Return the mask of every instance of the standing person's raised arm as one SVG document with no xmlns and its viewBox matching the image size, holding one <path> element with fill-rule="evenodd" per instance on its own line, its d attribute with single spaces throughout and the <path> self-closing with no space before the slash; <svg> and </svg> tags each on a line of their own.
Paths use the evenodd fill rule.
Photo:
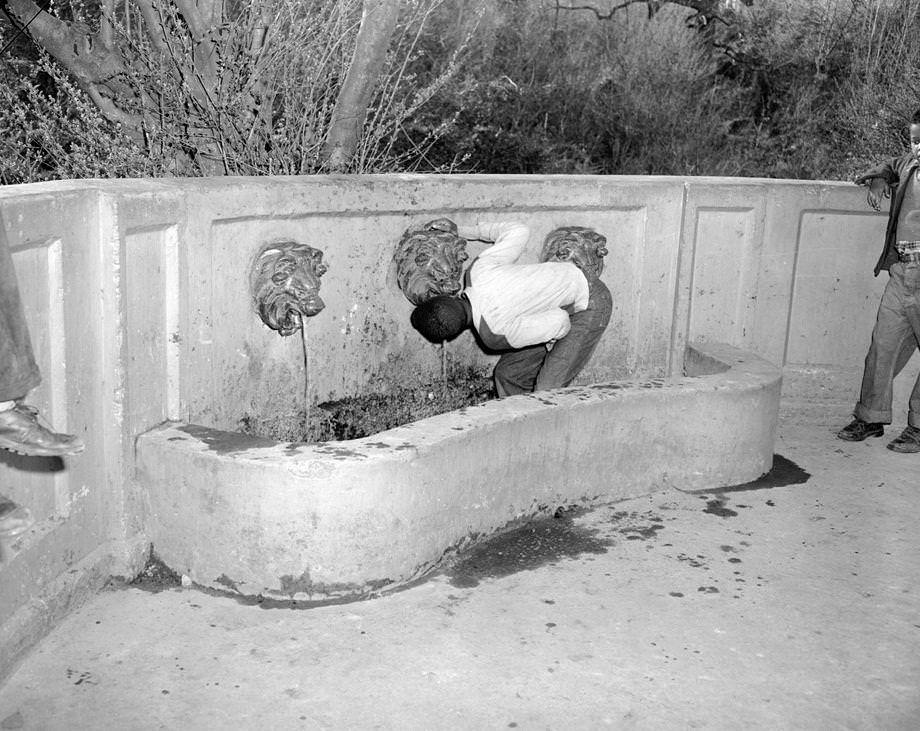
<svg viewBox="0 0 920 731">
<path fill-rule="evenodd" d="M 892 189 L 898 187 L 899 177 L 896 167 L 899 158 L 895 158 L 874 167 L 858 175 L 854 180 L 855 184 L 867 186 L 867 204 L 878 212 L 882 198 L 889 198 Z"/>
</svg>

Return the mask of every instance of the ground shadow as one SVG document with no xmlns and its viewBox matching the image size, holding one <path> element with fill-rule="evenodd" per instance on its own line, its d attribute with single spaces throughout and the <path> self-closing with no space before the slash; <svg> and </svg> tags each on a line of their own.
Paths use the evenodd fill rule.
<svg viewBox="0 0 920 731">
<path fill-rule="evenodd" d="M 769 489 L 794 485 L 804 484 L 811 477 L 809 473 L 793 462 L 778 454 L 775 453 L 771 470 L 755 480 L 747 483 L 719 488 L 695 490 L 682 490 L 689 494 L 707 494 L 718 495 L 730 493 Z"/>
<path fill-rule="evenodd" d="M 0 450 L 0 463 L 15 470 L 36 473 L 55 473 L 66 469 L 62 457 L 47 457 L 25 456 L 17 454 L 4 450 Z"/>
</svg>

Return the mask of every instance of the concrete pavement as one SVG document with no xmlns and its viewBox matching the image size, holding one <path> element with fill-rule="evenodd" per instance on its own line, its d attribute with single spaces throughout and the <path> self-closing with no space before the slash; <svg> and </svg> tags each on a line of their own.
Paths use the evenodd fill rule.
<svg viewBox="0 0 920 731">
<path fill-rule="evenodd" d="M 71 615 L 31 654 L 0 691 L 0 729 L 285 729 L 312 728 L 451 729 L 456 728 L 615 729 L 914 729 L 920 725 L 920 535 L 915 528 L 920 500 L 920 455 L 895 455 L 883 446 L 904 424 L 888 428 L 885 438 L 852 444 L 834 439 L 834 432 L 848 420 L 848 404 L 784 402 L 776 451 L 782 468 L 774 478 L 733 490 L 688 493 L 674 486 L 660 493 L 526 526 L 471 554 L 422 584 L 375 600 L 310 608 L 252 606 L 192 588 L 151 591 L 114 586 Z"/>
</svg>

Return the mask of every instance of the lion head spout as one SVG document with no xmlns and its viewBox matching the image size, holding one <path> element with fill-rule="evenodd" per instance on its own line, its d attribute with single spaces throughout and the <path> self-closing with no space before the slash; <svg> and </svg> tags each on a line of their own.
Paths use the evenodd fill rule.
<svg viewBox="0 0 920 731">
<path fill-rule="evenodd" d="M 283 336 L 291 335 L 303 326 L 303 317 L 313 317 L 326 306 L 319 295 L 320 279 L 328 267 L 322 262 L 323 252 L 308 245 L 287 240 L 267 244 L 262 247 L 253 261 L 250 272 L 250 289 L 255 307 L 262 321 L 270 328 L 277 331 Z"/>
<path fill-rule="evenodd" d="M 459 236 L 456 224 L 444 217 L 406 230 L 398 244 L 393 258 L 396 266 L 397 285 L 413 305 L 417 305 L 439 295 L 454 295 L 462 289 L 463 262 L 467 261 L 466 240 Z"/>
<path fill-rule="evenodd" d="M 592 273 L 596 276 L 600 276 L 604 267 L 603 257 L 607 255 L 606 238 L 592 229 L 579 226 L 568 226 L 555 229 L 546 238 L 543 245 L 541 261 L 569 261 L 573 263 L 586 273 Z"/>
</svg>

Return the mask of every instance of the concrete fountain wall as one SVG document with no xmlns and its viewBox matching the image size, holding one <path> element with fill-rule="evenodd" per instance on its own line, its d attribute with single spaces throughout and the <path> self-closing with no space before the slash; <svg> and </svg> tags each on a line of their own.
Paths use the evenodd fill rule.
<svg viewBox="0 0 920 731">
<path fill-rule="evenodd" d="M 164 421 L 232 432 L 246 415 L 289 410 L 304 394 L 314 403 L 381 387 L 400 379 L 433 378 L 440 370 L 439 351 L 420 340 L 408 324 L 409 304 L 393 284 L 388 267 L 392 248 L 407 225 L 446 214 L 461 223 L 483 218 L 526 220 L 538 239 L 557 225 L 589 225 L 607 236 L 610 252 L 604 278 L 617 301 L 610 326 L 578 385 L 632 379 L 673 385 L 681 376 L 687 344 L 722 342 L 782 367 L 788 386 L 853 392 L 884 279 L 871 277 L 885 218 L 866 210 L 861 190 L 847 184 L 693 178 L 426 176 L 63 182 L 0 188 L 0 205 L 45 382 L 32 398 L 57 429 L 75 431 L 87 440 L 87 453 L 65 463 L 1 457 L 0 491 L 33 509 L 38 526 L 6 550 L 0 569 L 0 674 L 54 622 L 112 575 L 132 575 L 141 567 L 167 504 L 149 483 L 165 477 L 151 468 Z M 252 311 L 246 279 L 253 253 L 264 243 L 283 237 L 321 248 L 330 269 L 323 280 L 324 311 L 307 324 L 309 363 L 305 373 L 300 341 L 269 332 Z M 387 566 L 359 574 L 323 574 L 322 562 L 300 561 L 296 567 L 269 567 L 262 582 L 280 589 L 305 587 L 308 563 L 312 581 L 349 584 L 396 578 Z M 204 462 L 219 452 L 194 453 L 205 440 L 186 430 L 170 443 L 176 453 Z M 451 345 L 450 362 L 489 365 L 468 338 Z M 611 394 L 575 389 L 586 408 Z M 530 509 L 523 499 L 499 510 L 503 519 Z M 568 411 L 533 402 L 541 420 Z M 763 465 L 752 465 L 734 480 L 756 477 Z M 567 497 L 559 480 L 545 494 Z M 246 460 L 229 454 L 214 469 Z M 229 579 L 259 583 L 251 577 L 227 575 Z M 202 578 L 217 580 L 208 564 Z"/>
</svg>

